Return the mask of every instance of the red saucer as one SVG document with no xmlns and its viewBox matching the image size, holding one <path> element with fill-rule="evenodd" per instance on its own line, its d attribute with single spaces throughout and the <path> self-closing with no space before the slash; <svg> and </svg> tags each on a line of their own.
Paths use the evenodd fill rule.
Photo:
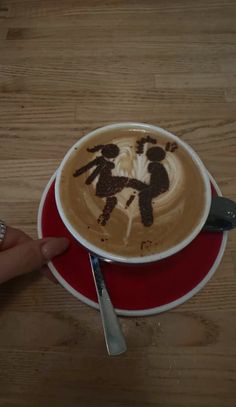
<svg viewBox="0 0 236 407">
<path fill-rule="evenodd" d="M 101 262 L 103 274 L 114 306 L 119 314 L 132 316 L 153 314 L 173 308 L 190 298 L 204 286 L 214 273 L 220 262 L 225 249 L 227 238 L 227 233 L 213 233 L 201 232 L 194 241 L 180 252 L 168 258 L 149 265 L 133 266 L 120 265 Z M 67 236 L 71 242 L 69 250 L 51 262 L 49 266 L 53 274 L 66 289 L 78 298 L 89 305 L 97 307 L 97 298 L 87 252 L 72 236 L 67 230 L 61 220 L 57 210 L 54 195 L 55 173 L 45 190 L 40 204 L 38 218 L 38 232 L 40 237 L 53 236 Z M 213 195 L 220 192 L 214 180 L 212 180 L 212 191 Z"/>
</svg>

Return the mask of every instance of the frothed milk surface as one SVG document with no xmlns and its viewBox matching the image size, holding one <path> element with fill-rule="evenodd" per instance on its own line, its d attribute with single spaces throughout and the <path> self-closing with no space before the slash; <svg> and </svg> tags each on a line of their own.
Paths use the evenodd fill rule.
<svg viewBox="0 0 236 407">
<path fill-rule="evenodd" d="M 119 256 L 131 257 L 149 255 L 167 250 L 176 245 L 186 238 L 196 226 L 202 216 L 205 205 L 205 187 L 197 165 L 186 150 L 180 145 L 167 136 L 138 129 L 117 129 L 107 131 L 101 135 L 84 141 L 73 153 L 63 168 L 60 185 L 60 195 L 62 206 L 67 218 L 80 235 L 92 244 L 101 249 Z"/>
</svg>

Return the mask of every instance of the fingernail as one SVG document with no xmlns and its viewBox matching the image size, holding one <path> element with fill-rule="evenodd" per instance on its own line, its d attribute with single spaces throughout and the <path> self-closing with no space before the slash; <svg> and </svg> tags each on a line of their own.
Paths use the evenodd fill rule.
<svg viewBox="0 0 236 407">
<path fill-rule="evenodd" d="M 50 238 L 44 243 L 43 244 L 41 248 L 41 251 L 45 259 L 50 260 L 59 255 L 63 253 L 69 246 L 69 240 L 66 238 Z"/>
</svg>

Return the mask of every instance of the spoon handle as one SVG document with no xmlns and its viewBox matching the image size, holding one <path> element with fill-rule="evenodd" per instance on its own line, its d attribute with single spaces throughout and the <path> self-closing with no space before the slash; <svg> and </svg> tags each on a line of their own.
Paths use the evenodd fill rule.
<svg viewBox="0 0 236 407">
<path fill-rule="evenodd" d="M 89 254 L 90 261 L 93 275 L 98 298 L 103 327 L 107 349 L 109 355 L 118 355 L 126 351 L 127 347 L 125 341 L 118 319 L 110 299 L 100 267 L 99 259 L 95 256 Z"/>
<path fill-rule="evenodd" d="M 213 232 L 221 232 L 230 230 L 236 227 L 236 203 L 228 198 L 217 196 L 212 198 L 212 201 L 210 210 L 209 215 L 203 228 L 203 230 Z"/>
</svg>

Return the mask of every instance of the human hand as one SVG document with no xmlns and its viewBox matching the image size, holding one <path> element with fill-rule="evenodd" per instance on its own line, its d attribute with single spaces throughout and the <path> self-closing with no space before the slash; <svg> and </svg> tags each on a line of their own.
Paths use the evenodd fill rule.
<svg viewBox="0 0 236 407">
<path fill-rule="evenodd" d="M 7 227 L 6 233 L 3 241 L 0 247 L 0 284 L 10 279 L 20 275 L 45 268 L 46 263 L 53 258 L 62 253 L 68 248 L 69 242 L 67 238 L 55 238 L 53 237 L 35 240 L 32 239 L 22 231 L 11 227 Z"/>
</svg>

